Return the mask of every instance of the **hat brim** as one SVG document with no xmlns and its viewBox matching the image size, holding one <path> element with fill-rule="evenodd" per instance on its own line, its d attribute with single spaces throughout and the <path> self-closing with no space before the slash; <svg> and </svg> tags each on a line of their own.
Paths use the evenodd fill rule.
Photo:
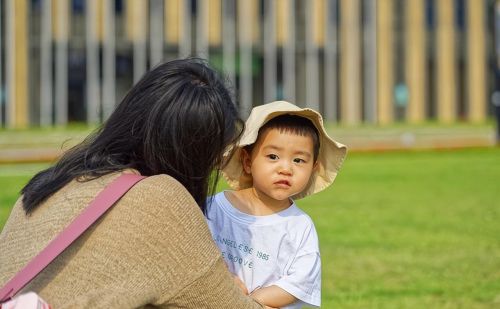
<svg viewBox="0 0 500 309">
<path fill-rule="evenodd" d="M 241 149 L 256 142 L 260 128 L 271 119 L 284 114 L 297 115 L 309 119 L 318 130 L 320 145 L 317 162 L 317 166 L 304 190 L 292 198 L 299 199 L 323 190 L 333 183 L 347 154 L 347 147 L 329 137 L 324 127 L 321 115 L 317 112 L 308 108 L 303 109 L 285 101 L 277 101 L 270 103 L 255 107 L 252 111 L 245 125 L 245 131 L 234 150 L 228 153 L 233 153 L 222 172 L 223 175 L 230 187 L 236 190 L 248 188 L 252 186 L 252 177 L 244 172 L 241 160 Z"/>
</svg>

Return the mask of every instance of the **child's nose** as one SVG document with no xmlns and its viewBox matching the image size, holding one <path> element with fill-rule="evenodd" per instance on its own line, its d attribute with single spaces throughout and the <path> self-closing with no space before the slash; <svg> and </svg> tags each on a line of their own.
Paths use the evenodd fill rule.
<svg viewBox="0 0 500 309">
<path fill-rule="evenodd" d="M 289 163 L 283 162 L 280 167 L 279 173 L 285 175 L 292 175 L 292 171 L 291 166 Z"/>
</svg>

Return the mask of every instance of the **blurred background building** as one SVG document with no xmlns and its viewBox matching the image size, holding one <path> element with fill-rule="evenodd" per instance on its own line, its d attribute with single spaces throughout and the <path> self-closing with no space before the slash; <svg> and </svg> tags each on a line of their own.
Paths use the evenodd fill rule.
<svg viewBox="0 0 500 309">
<path fill-rule="evenodd" d="M 253 106 L 281 98 L 321 111 L 327 120 L 349 125 L 364 123 L 385 124 L 397 122 L 417 123 L 433 119 L 444 123 L 458 122 L 483 122 L 493 114 L 492 96 L 500 89 L 500 0 L 0 0 L 0 127 L 15 128 L 62 125 L 72 122 L 98 123 L 105 120 L 130 87 L 150 68 L 162 61 L 187 56 L 197 56 L 205 58 L 226 76 L 234 90 L 236 101 L 244 118 Z"/>
</svg>

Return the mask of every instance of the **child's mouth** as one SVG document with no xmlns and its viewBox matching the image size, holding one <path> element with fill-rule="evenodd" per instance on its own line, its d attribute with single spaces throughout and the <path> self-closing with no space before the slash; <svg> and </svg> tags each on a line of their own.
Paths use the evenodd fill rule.
<svg viewBox="0 0 500 309">
<path fill-rule="evenodd" d="M 291 185 L 289 181 L 285 180 L 281 180 L 274 183 L 277 185 L 283 187 L 290 187 Z"/>
</svg>

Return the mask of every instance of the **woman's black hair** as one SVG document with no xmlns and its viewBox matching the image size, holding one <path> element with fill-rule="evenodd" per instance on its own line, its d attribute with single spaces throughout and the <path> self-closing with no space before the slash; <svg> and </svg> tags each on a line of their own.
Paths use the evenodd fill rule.
<svg viewBox="0 0 500 309">
<path fill-rule="evenodd" d="M 201 59 L 191 58 L 171 61 L 159 65 L 145 74 L 142 78 L 128 93 L 109 118 L 98 130 L 87 137 L 83 142 L 66 152 L 56 164 L 36 174 L 21 191 L 23 195 L 23 206 L 26 214 L 31 213 L 37 206 L 74 179 L 85 181 L 129 168 L 135 169 L 145 176 L 167 174 L 178 180 L 191 193 L 203 212 L 208 192 L 214 193 L 219 174 L 211 175 L 214 168 L 220 167 L 224 150 L 238 139 L 243 129 L 243 123 L 239 117 L 231 96 L 222 79 Z"/>
</svg>

